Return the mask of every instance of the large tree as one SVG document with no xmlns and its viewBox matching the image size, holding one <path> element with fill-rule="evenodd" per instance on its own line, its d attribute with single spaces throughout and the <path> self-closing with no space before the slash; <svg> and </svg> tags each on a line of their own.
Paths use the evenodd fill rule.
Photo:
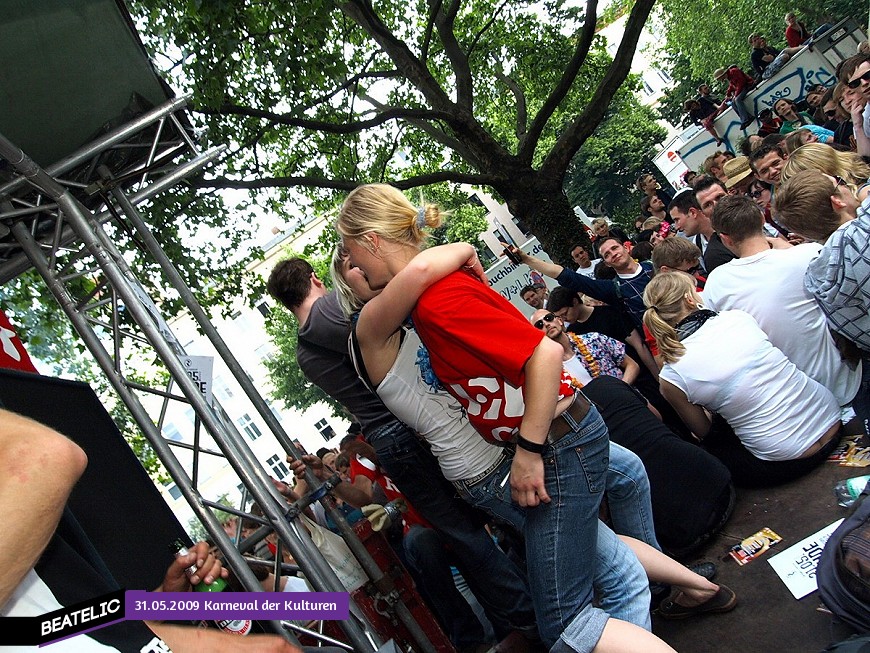
<svg viewBox="0 0 870 653">
<path fill-rule="evenodd" d="M 562 186 L 570 161 L 606 115 L 612 97 L 627 76 L 639 35 L 655 0 L 638 0 L 631 8 L 619 48 L 611 60 L 595 35 L 597 0 L 588 0 L 584 10 L 567 6 L 561 1 L 530 2 L 501 0 L 402 2 L 266 0 L 256 3 L 134 0 L 132 6 L 153 38 L 147 40 L 167 69 L 184 70 L 175 82 L 194 94 L 193 105 L 207 127 L 210 140 L 235 144 L 219 175 L 197 180 L 201 187 L 273 189 L 267 196 L 272 210 L 281 210 L 290 188 L 307 188 L 315 209 L 334 201 L 335 190 L 346 191 L 363 182 L 387 181 L 405 190 L 443 181 L 462 182 L 492 188 L 555 256 L 577 235 L 577 223 Z"/>
</svg>

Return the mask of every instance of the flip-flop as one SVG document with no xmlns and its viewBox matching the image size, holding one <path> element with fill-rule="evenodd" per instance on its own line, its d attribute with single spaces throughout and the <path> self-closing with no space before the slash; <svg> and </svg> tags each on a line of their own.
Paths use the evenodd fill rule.
<svg viewBox="0 0 870 653">
<path fill-rule="evenodd" d="M 728 587 L 720 584 L 718 592 L 705 602 L 692 606 L 681 606 L 674 600 L 679 597 L 679 593 L 674 599 L 667 599 L 660 605 L 658 613 L 662 618 L 672 620 L 686 619 L 701 614 L 723 613 L 732 610 L 737 604 L 736 594 Z"/>
</svg>

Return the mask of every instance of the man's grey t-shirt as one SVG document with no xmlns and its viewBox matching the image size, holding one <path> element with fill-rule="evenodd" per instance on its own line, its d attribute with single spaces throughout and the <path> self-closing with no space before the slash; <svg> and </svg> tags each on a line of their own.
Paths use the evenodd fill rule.
<svg viewBox="0 0 870 653">
<path fill-rule="evenodd" d="M 299 328 L 296 354 L 299 366 L 308 379 L 344 406 L 360 424 L 364 434 L 397 420 L 375 394 L 368 390 L 358 377 L 348 352 L 348 338 L 351 325 L 341 310 L 334 290 L 314 303 L 306 323 Z"/>
</svg>

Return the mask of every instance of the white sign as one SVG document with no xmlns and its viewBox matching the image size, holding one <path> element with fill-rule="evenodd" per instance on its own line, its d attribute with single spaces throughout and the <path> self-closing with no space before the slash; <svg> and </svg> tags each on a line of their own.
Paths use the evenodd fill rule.
<svg viewBox="0 0 870 653">
<path fill-rule="evenodd" d="M 181 356 L 181 361 L 187 374 L 198 388 L 206 400 L 209 405 L 212 401 L 212 383 L 214 358 L 211 356 Z"/>
<path fill-rule="evenodd" d="M 816 568 L 826 542 L 844 519 L 840 519 L 767 560 L 797 600 L 817 590 L 816 573 Z"/>
<path fill-rule="evenodd" d="M 533 272 L 526 264 L 515 265 L 506 257 L 502 257 L 496 264 L 486 271 L 490 287 L 507 299 L 527 317 L 531 317 L 535 310 L 524 301 L 520 295 L 522 288 L 535 282 L 532 276 Z M 533 238 L 520 247 L 522 251 L 544 261 L 553 262 L 550 258 L 537 239 Z M 543 277 L 544 283 L 551 289 L 559 286 L 554 279 Z"/>
</svg>

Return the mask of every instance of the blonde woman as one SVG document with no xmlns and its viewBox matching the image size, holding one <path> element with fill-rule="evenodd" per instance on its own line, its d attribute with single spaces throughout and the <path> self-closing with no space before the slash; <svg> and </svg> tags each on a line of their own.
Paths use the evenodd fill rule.
<svg viewBox="0 0 870 653">
<path fill-rule="evenodd" d="M 857 187 L 857 198 L 862 202 L 870 193 L 870 185 L 867 180 L 870 176 L 870 168 L 861 157 L 853 152 L 844 152 L 819 143 L 809 143 L 798 148 L 792 153 L 782 171 L 779 183 L 783 183 L 802 170 L 815 170 L 827 175 L 840 178 L 847 184 Z"/>
<path fill-rule="evenodd" d="M 534 328 L 506 299 L 467 274 L 457 271 L 432 284 L 420 297 L 412 313 L 415 329 L 428 350 L 432 369 L 445 388 L 459 400 L 475 430 L 492 443 L 516 441 L 509 479 L 513 501 L 526 509 L 524 530 L 529 578 L 541 638 L 551 651 L 663 651 L 672 649 L 643 628 L 612 618 L 593 604 L 591 560 L 595 559 L 598 542 L 598 511 L 605 482 L 609 445 L 606 428 L 596 409 L 562 375 L 561 348 Z M 372 290 L 385 288 L 419 253 L 427 235 L 424 229 L 441 225 L 441 213 L 436 205 L 413 206 L 397 188 L 373 183 L 353 190 L 342 206 L 337 224 L 350 264 L 359 270 Z"/>
<path fill-rule="evenodd" d="M 674 407 L 704 447 L 728 467 L 736 486 L 757 487 L 777 485 L 802 476 L 825 460 L 838 443 L 840 431 L 839 408 L 836 400 L 828 390 L 804 374 L 771 344 L 752 316 L 738 309 L 718 313 L 704 308 L 692 277 L 682 272 L 667 272 L 656 275 L 644 291 L 644 300 L 647 306 L 643 321 L 657 341 L 663 365 L 660 375 L 661 393 Z"/>
</svg>

